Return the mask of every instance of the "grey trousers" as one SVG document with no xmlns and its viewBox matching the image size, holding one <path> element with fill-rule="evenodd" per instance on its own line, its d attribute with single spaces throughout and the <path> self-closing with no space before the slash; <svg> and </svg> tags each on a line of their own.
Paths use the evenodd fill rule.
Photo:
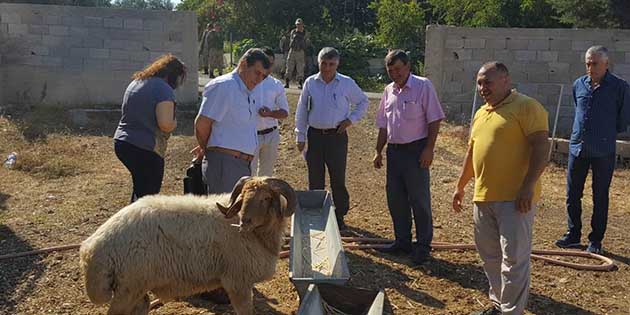
<svg viewBox="0 0 630 315">
<path fill-rule="evenodd" d="M 528 298 L 530 283 L 530 262 L 532 235 L 532 228 L 536 205 L 527 213 L 518 212 L 514 201 L 506 202 L 475 202 L 474 209 L 474 234 L 476 247 L 483 262 L 483 267 L 490 284 L 489 296 L 492 302 L 499 307 L 504 315 L 519 315 L 524 313 Z"/>
<path fill-rule="evenodd" d="M 240 159 L 225 153 L 213 151 L 206 151 L 202 166 L 203 180 L 208 187 L 208 194 L 212 194 L 227 193 L 231 192 L 234 186 L 239 179 L 244 176 L 251 176 L 250 162 Z"/>
</svg>

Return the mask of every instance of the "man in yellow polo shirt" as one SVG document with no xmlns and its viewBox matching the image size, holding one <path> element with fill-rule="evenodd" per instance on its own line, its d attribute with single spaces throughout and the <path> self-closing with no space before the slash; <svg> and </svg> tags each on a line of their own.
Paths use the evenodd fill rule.
<svg viewBox="0 0 630 315">
<path fill-rule="evenodd" d="M 477 88 L 486 103 L 477 111 L 473 120 L 471 136 L 463 167 L 453 198 L 453 209 L 458 212 L 462 210 L 465 186 L 474 176 L 474 232 L 475 242 L 490 284 L 489 296 L 493 305 L 489 309 L 472 314 L 504 314 L 518 315 L 523 314 L 527 302 L 530 280 L 530 263 L 532 228 L 536 204 L 540 197 L 541 187 L 539 179 L 547 163 L 548 141 L 548 115 L 543 106 L 535 100 L 511 89 L 511 81 L 507 67 L 500 62 L 490 62 L 483 65 L 477 74 Z"/>
</svg>

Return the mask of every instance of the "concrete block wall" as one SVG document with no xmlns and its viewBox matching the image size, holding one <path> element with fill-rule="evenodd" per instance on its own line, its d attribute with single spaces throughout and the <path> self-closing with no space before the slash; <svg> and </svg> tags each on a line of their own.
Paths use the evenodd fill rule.
<svg viewBox="0 0 630 315">
<path fill-rule="evenodd" d="M 180 12 L 21 4 L 0 3 L 0 104 L 13 105 L 91 106 L 98 105 L 119 105 L 132 73 L 141 70 L 164 53 L 172 53 L 184 62 L 190 71 L 186 83 L 175 92 L 179 103 L 193 103 L 197 101 L 198 78 L 196 72 L 198 65 L 196 16 L 194 12 Z"/>
<path fill-rule="evenodd" d="M 478 70 L 485 61 L 497 60 L 506 64 L 511 74 L 515 87 L 520 91 L 538 100 L 545 106 L 549 113 L 551 129 L 560 93 L 560 84 L 564 86 L 558 121 L 558 134 L 566 137 L 570 134 L 574 111 L 572 97 L 572 84 L 575 79 L 585 74 L 584 57 L 585 52 L 591 45 L 603 45 L 609 49 L 610 67 L 612 72 L 630 81 L 630 30 L 527 29 L 511 28 L 466 28 L 432 25 L 427 27 L 425 58 L 425 73 L 433 82 L 449 119 L 469 122 L 475 90 L 475 78 Z M 483 102 L 478 96 L 477 107 Z"/>
</svg>

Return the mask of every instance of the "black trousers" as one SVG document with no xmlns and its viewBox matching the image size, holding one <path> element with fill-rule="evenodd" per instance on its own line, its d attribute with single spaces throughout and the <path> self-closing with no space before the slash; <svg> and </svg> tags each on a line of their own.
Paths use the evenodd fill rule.
<svg viewBox="0 0 630 315">
<path fill-rule="evenodd" d="M 306 153 L 306 159 L 308 168 L 309 190 L 325 189 L 325 170 L 327 167 L 329 173 L 331 189 L 337 217 L 342 218 L 346 215 L 349 209 L 349 194 L 346 188 L 345 181 L 346 166 L 347 162 L 348 140 L 347 132 L 339 133 L 329 133 L 323 134 L 315 129 L 309 128 L 307 135 L 308 141 L 308 149 Z"/>
<path fill-rule="evenodd" d="M 145 195 L 158 194 L 160 191 L 164 173 L 164 159 L 154 152 L 142 149 L 125 141 L 116 140 L 114 145 L 116 155 L 119 159 L 131 173 L 133 184 L 133 189 L 131 199 L 131 203 Z"/>
</svg>

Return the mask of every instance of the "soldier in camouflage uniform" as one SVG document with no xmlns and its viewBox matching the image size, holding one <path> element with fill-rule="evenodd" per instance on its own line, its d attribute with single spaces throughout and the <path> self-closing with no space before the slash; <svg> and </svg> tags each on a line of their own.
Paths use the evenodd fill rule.
<svg viewBox="0 0 630 315">
<path fill-rule="evenodd" d="M 224 66 L 223 61 L 223 38 L 221 32 L 220 26 L 215 24 L 214 26 L 209 23 L 202 36 L 199 52 L 200 62 L 204 70 L 204 74 L 208 74 L 212 79 L 214 76 L 214 69 L 218 70 L 219 75 L 221 75 Z"/>
<path fill-rule="evenodd" d="M 289 49 L 286 63 L 285 82 L 286 80 L 285 88 L 288 88 L 291 76 L 294 70 L 296 71 L 296 79 L 298 83 L 298 88 L 302 89 L 303 77 L 304 79 L 305 56 L 305 50 L 310 44 L 310 40 L 304 28 L 303 20 L 299 18 L 295 21 L 296 28 L 291 31 L 289 37 Z"/>
</svg>

